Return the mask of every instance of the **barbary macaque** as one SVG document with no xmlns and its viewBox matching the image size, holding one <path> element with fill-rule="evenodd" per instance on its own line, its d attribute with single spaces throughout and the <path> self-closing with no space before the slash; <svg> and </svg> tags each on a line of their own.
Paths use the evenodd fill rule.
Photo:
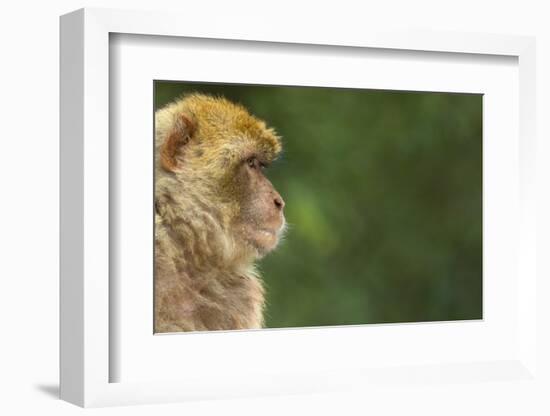
<svg viewBox="0 0 550 416">
<path fill-rule="evenodd" d="M 261 120 L 250 114 L 246 109 L 223 98 L 197 94 L 187 95 L 157 111 L 155 117 L 155 332 L 173 332 L 261 328 L 263 324 L 264 291 L 261 279 L 255 267 L 255 262 L 276 247 L 286 227 L 283 211 L 285 203 L 266 176 L 263 171 L 282 151 L 281 138 Z"/>
</svg>

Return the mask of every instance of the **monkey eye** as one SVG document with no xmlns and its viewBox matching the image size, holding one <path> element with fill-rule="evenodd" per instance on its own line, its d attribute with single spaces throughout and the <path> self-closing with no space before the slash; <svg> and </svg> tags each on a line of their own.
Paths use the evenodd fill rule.
<svg viewBox="0 0 550 416">
<path fill-rule="evenodd" d="M 256 157 L 251 157 L 246 160 L 247 165 L 251 168 L 254 169 L 255 169 L 259 168 L 261 165 Z"/>
<path fill-rule="evenodd" d="M 267 163 L 263 162 L 262 162 L 256 157 L 251 157 L 247 159 L 246 160 L 246 164 L 252 169 L 264 169 L 268 167 Z"/>
</svg>

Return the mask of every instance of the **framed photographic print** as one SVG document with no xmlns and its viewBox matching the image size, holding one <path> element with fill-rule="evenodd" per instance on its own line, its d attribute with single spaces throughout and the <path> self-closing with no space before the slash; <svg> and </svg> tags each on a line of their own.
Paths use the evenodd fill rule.
<svg viewBox="0 0 550 416">
<path fill-rule="evenodd" d="M 180 15 L 87 9 L 61 17 L 61 397 L 82 407 L 353 389 L 402 384 L 528 380 L 535 374 L 535 302 L 533 172 L 534 42 L 531 38 L 474 34 L 365 32 L 360 37 L 312 30 L 306 37 L 270 26 L 235 35 L 226 24 L 210 30 L 192 22 L 181 28 Z"/>
<path fill-rule="evenodd" d="M 482 319 L 482 94 L 472 94 L 373 90 L 338 88 L 177 82 L 155 80 L 154 89 L 156 114 L 155 195 L 155 332 L 277 328 Z M 248 113 L 253 108 L 277 128 L 264 127 L 264 121 Z"/>
</svg>

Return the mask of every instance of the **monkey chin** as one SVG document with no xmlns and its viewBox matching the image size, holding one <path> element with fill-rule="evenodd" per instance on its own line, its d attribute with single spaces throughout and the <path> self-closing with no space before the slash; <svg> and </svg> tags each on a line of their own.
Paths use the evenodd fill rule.
<svg viewBox="0 0 550 416">
<path fill-rule="evenodd" d="M 275 230 L 269 228 L 265 228 L 257 229 L 251 232 L 248 239 L 249 244 L 252 246 L 255 252 L 255 258 L 261 258 L 265 256 L 276 248 L 281 240 L 283 234 L 286 227 L 283 224 L 279 229 Z"/>
</svg>

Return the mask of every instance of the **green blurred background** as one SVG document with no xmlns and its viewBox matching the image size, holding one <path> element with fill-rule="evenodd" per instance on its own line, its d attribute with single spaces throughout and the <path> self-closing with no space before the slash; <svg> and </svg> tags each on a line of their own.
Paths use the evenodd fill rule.
<svg viewBox="0 0 550 416">
<path fill-rule="evenodd" d="M 188 83 L 155 81 L 155 107 L 159 108 L 186 92 L 200 92 L 222 96 L 242 104 L 277 130 L 283 138 L 284 154 L 266 173 L 286 202 L 285 214 L 290 226 L 286 239 L 278 249 L 261 261 L 260 266 L 267 289 L 266 327 L 283 327 L 476 319 L 482 318 L 482 96 L 473 94 L 403 92 L 372 90 Z"/>
</svg>

